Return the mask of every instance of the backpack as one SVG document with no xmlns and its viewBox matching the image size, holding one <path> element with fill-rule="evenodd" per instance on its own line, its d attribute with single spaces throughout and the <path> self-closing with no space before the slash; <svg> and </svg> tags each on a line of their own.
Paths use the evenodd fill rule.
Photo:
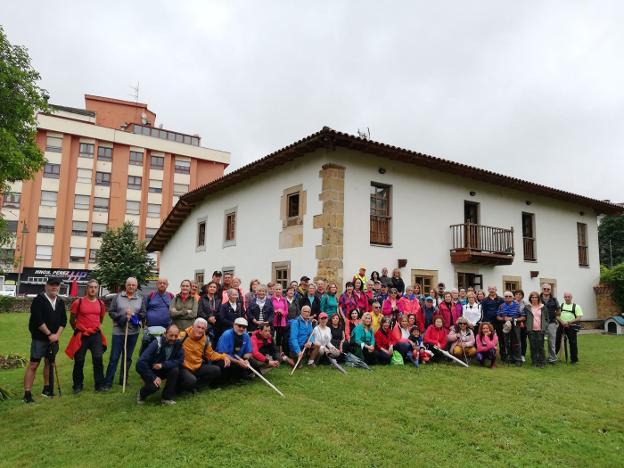
<svg viewBox="0 0 624 468">
<path fill-rule="evenodd" d="M 202 352 L 202 361 L 206 363 L 205 354 L 207 348 L 211 343 L 209 338 L 207 334 L 205 337 L 206 338 Z M 186 340 L 189 337 L 188 332 L 181 341 L 179 346 L 183 347 L 183 345 Z M 160 350 L 161 344 L 161 340 L 159 340 L 158 343 L 158 353 Z M 161 338 L 162 340 L 162 335 L 156 339 Z"/>
<path fill-rule="evenodd" d="M 97 298 L 98 301 L 100 305 L 100 313 L 101 315 L 105 314 L 105 306 L 103 301 L 99 298 Z M 79 313 L 81 309 L 81 305 L 82 303 L 83 297 L 80 297 L 78 300 L 77 313 Z M 75 330 L 75 323 L 73 324 L 69 323 L 71 324 L 73 329 Z"/>
</svg>

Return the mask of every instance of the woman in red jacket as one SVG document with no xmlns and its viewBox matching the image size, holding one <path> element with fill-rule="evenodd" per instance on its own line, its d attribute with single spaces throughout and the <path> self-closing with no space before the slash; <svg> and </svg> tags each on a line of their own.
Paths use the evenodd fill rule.
<svg viewBox="0 0 624 468">
<path fill-rule="evenodd" d="M 390 364 L 393 352 L 394 352 L 394 337 L 392 332 L 390 329 L 390 321 L 384 317 L 380 321 L 380 327 L 374 336 L 375 340 L 375 348 L 378 352 L 378 362 L 381 364 Z"/>
<path fill-rule="evenodd" d="M 447 342 L 447 332 L 443 325 L 444 323 L 442 316 L 439 315 L 434 317 L 434 323 L 427 328 L 424 339 L 425 348 L 433 353 L 432 361 L 441 360 L 444 356 L 437 348 L 444 350 Z"/>
<path fill-rule="evenodd" d="M 383 302 L 382 308 L 382 312 L 384 316 L 391 319 L 391 329 L 398 321 L 399 317 L 403 312 L 398 291 L 396 288 L 391 288 L 389 294 L 388 298 Z"/>
</svg>

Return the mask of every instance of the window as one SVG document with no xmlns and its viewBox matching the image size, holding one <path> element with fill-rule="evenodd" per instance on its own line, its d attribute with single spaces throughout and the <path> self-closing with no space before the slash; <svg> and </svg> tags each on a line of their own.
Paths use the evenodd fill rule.
<svg viewBox="0 0 624 468">
<path fill-rule="evenodd" d="M 96 172 L 96 185 L 101 186 L 110 186 L 111 174 L 106 172 Z"/>
<path fill-rule="evenodd" d="M 391 191 L 391 187 L 386 185 L 371 183 L 370 190 L 370 244 L 391 245 L 390 226 L 391 219 L 390 215 Z"/>
<path fill-rule="evenodd" d="M 72 262 L 85 262 L 86 250 L 85 248 L 76 248 L 72 247 L 71 249 L 70 247 L 70 257 L 69 261 Z"/>
<path fill-rule="evenodd" d="M 3 199 L 3 207 L 10 208 L 18 208 L 20 207 L 21 197 L 21 193 L 13 192 L 8 192 L 4 194 Z"/>
<path fill-rule="evenodd" d="M 290 282 L 290 262 L 272 262 L 272 281 L 276 283 L 281 284 L 285 291 Z"/>
<path fill-rule="evenodd" d="M 103 223 L 92 223 L 92 228 L 91 232 L 92 237 L 100 237 L 105 233 L 107 229 L 107 225 Z"/>
<path fill-rule="evenodd" d="M 90 196 L 88 195 L 76 195 L 75 198 L 74 209 L 87 210 L 89 209 L 90 201 Z"/>
<path fill-rule="evenodd" d="M 421 294 L 428 295 L 430 289 L 436 287 L 438 280 L 438 271 L 436 270 L 412 269 L 411 274 L 412 280 L 412 284 L 416 284 L 420 285 L 421 289 Z"/>
<path fill-rule="evenodd" d="M 38 225 L 38 232 L 41 233 L 53 233 L 55 229 L 55 219 L 53 218 L 39 218 Z"/>
<path fill-rule="evenodd" d="M 143 153 L 141 152 L 134 151 L 130 151 L 129 164 L 132 165 L 142 166 L 143 164 Z"/>
<path fill-rule="evenodd" d="M 225 225 L 224 240 L 226 245 L 235 245 L 236 237 L 236 210 L 231 210 L 225 214 Z"/>
<path fill-rule="evenodd" d="M 579 266 L 589 266 L 588 257 L 587 232 L 587 224 L 583 223 L 577 223 L 578 250 Z"/>
<path fill-rule="evenodd" d="M 204 284 L 205 276 L 205 271 L 203 270 L 199 270 L 195 271 L 194 279 L 195 281 L 198 285 L 200 287 Z"/>
<path fill-rule="evenodd" d="M 57 205 L 57 197 L 58 193 L 57 192 L 47 191 L 42 191 L 41 194 L 41 199 L 40 204 L 41 206 L 56 207 Z"/>
<path fill-rule="evenodd" d="M 77 173 L 77 182 L 80 183 L 85 183 L 90 184 L 92 180 L 92 176 L 93 172 L 92 169 L 78 168 Z"/>
<path fill-rule="evenodd" d="M 126 205 L 126 214 L 139 215 L 140 213 L 140 203 L 139 201 L 135 201 L 127 200 Z"/>
<path fill-rule="evenodd" d="M 60 137 L 47 136 L 46 147 L 46 151 L 59 153 L 62 152 L 62 138 Z"/>
<path fill-rule="evenodd" d="M 149 187 L 148 191 L 151 193 L 162 193 L 162 181 L 160 180 L 153 179 L 149 179 Z"/>
<path fill-rule="evenodd" d="M 154 169 L 163 169 L 164 167 L 164 157 L 160 156 L 151 156 L 150 160 L 151 168 Z"/>
<path fill-rule="evenodd" d="M 190 173 L 191 162 L 188 160 L 183 160 L 175 158 L 175 173 L 188 174 Z"/>
<path fill-rule="evenodd" d="M 198 222 L 197 229 L 197 238 L 196 247 L 201 248 L 201 247 L 205 247 L 206 237 L 206 220 L 202 220 Z"/>
<path fill-rule="evenodd" d="M 523 248 L 524 252 L 524 261 L 536 261 L 536 250 L 535 227 L 535 217 L 533 213 L 529 213 L 523 212 L 522 215 Z"/>
<path fill-rule="evenodd" d="M 98 249 L 90 249 L 89 254 L 89 263 L 96 263 L 96 258 L 98 251 Z"/>
<path fill-rule="evenodd" d="M 45 246 L 37 245 L 36 248 L 36 253 L 35 260 L 50 261 L 52 258 L 52 246 Z"/>
<path fill-rule="evenodd" d="M 60 176 L 60 164 L 54 164 L 48 163 L 44 165 L 43 177 L 50 178 L 58 179 Z"/>
<path fill-rule="evenodd" d="M 98 161 L 112 161 L 112 154 L 113 150 L 112 147 L 107 147 L 99 146 L 98 149 Z"/>
<path fill-rule="evenodd" d="M 5 220 L 5 227 L 7 232 L 17 234 L 18 222 L 17 220 Z"/>
<path fill-rule="evenodd" d="M 515 280 L 504 280 L 503 285 L 503 292 L 506 291 L 511 291 L 512 293 L 520 289 L 520 282 Z"/>
<path fill-rule="evenodd" d="M 145 238 L 148 240 L 152 239 L 153 237 L 156 233 L 158 229 L 156 228 L 146 228 L 145 231 Z"/>
<path fill-rule="evenodd" d="M 148 203 L 147 206 L 147 217 L 152 218 L 160 218 L 160 206 L 161 205 L 157 204 Z"/>
<path fill-rule="evenodd" d="M 27 281 L 32 284 L 46 284 L 48 279 L 48 277 L 29 277 L 31 276 L 27 277 Z"/>
<path fill-rule="evenodd" d="M 131 189 L 141 190 L 142 177 L 136 176 L 128 176 L 128 188 Z"/>
<path fill-rule="evenodd" d="M 300 216 L 300 195 L 299 192 L 288 195 L 287 202 L 288 218 L 292 218 Z"/>
<path fill-rule="evenodd" d="M 462 273 L 458 272 L 458 279 L 457 283 L 459 288 L 465 288 L 472 287 L 476 290 L 477 289 L 483 289 L 483 280 L 482 275 L 478 274 L 470 273 Z"/>
<path fill-rule="evenodd" d="M 87 236 L 88 223 L 85 221 L 73 221 L 72 224 L 72 235 L 75 236 Z"/>
<path fill-rule="evenodd" d="M 91 160 L 94 156 L 94 144 L 84 143 L 80 143 L 79 150 L 79 156 L 82 157 L 87 158 L 91 158 Z"/>
<path fill-rule="evenodd" d="M 175 196 L 179 196 L 183 195 L 187 193 L 189 189 L 189 185 L 185 184 L 182 184 L 174 183 L 173 188 L 173 193 Z"/>
<path fill-rule="evenodd" d="M 109 208 L 109 198 L 95 197 L 94 198 L 93 210 L 99 212 L 108 212 Z"/>
</svg>

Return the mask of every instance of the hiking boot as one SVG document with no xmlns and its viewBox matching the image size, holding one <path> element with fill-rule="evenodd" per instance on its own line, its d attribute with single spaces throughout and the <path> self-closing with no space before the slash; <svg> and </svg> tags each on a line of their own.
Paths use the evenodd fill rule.
<svg viewBox="0 0 624 468">
<path fill-rule="evenodd" d="M 169 406 L 176 405 L 176 401 L 172 400 L 168 400 L 164 399 L 162 401 L 161 399 L 161 404 L 164 405 Z"/>
<path fill-rule="evenodd" d="M 27 404 L 34 403 L 35 403 L 35 401 L 32 396 L 32 393 L 29 391 L 25 391 L 23 399 L 23 402 Z"/>
<path fill-rule="evenodd" d="M 42 391 L 41 396 L 48 398 L 51 398 L 55 396 L 53 389 L 49 386 L 44 386 Z"/>
<path fill-rule="evenodd" d="M 107 392 L 111 390 L 111 388 L 105 385 L 101 385 L 103 386 L 97 387 L 95 388 L 95 392 L 99 393 L 103 393 Z"/>
<path fill-rule="evenodd" d="M 143 405 L 145 404 L 145 400 L 141 397 L 140 389 L 137 393 L 136 401 L 138 405 Z"/>
<path fill-rule="evenodd" d="M 76 395 L 80 394 L 82 392 L 83 388 L 83 386 L 75 386 L 77 387 L 73 387 L 73 394 Z"/>
</svg>

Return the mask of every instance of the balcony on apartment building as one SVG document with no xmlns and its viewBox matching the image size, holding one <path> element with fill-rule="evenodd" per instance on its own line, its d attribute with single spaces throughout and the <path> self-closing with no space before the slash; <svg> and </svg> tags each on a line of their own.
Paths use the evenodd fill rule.
<svg viewBox="0 0 624 468">
<path fill-rule="evenodd" d="M 495 265 L 508 265 L 512 263 L 514 258 L 514 251 L 513 228 L 509 229 L 481 225 L 470 223 L 450 225 L 452 246 L 450 253 L 452 263 L 465 263 Z"/>
<path fill-rule="evenodd" d="M 155 127 L 133 123 L 130 123 L 126 129 L 126 131 L 139 135 L 149 136 L 162 139 L 195 146 L 200 146 L 200 137 L 196 135 L 190 135 Z"/>
</svg>

